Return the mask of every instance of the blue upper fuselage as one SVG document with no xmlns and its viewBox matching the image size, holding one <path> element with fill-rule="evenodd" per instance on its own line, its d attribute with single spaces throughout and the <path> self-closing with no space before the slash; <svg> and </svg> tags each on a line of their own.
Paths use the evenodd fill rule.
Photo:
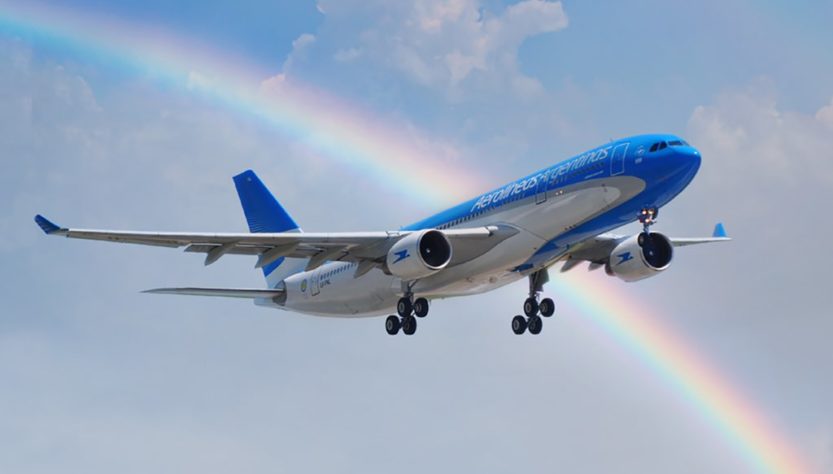
<svg viewBox="0 0 833 474">
<path fill-rule="evenodd" d="M 637 220 L 637 212 L 646 207 L 660 207 L 668 203 L 690 183 L 700 166 L 700 153 L 678 136 L 657 134 L 636 136 L 608 143 L 529 175 L 430 217 L 402 228 L 408 230 L 452 227 L 496 212 L 511 203 L 528 200 L 532 202 L 558 190 L 588 181 L 620 176 L 637 177 L 645 183 L 645 188 L 636 197 L 556 237 L 536 253 L 543 259 L 551 258 L 570 244 Z M 541 262 L 531 260 L 530 266 Z"/>
</svg>

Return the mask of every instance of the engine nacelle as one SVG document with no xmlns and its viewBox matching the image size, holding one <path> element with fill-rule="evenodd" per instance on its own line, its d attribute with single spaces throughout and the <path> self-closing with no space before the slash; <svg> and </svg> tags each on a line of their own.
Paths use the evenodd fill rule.
<svg viewBox="0 0 833 474">
<path fill-rule="evenodd" d="M 426 277 L 444 268 L 451 261 L 452 249 L 450 241 L 440 230 L 424 230 L 409 234 L 395 243 L 388 253 L 387 258 L 387 267 L 391 274 L 404 280 L 408 281 Z"/>
<path fill-rule="evenodd" d="M 605 268 L 608 274 L 629 282 L 641 280 L 655 275 L 669 267 L 673 256 L 673 246 L 668 238 L 662 234 L 653 232 L 648 234 L 642 233 L 632 236 L 623 241 L 615 247 L 610 256 Z"/>
</svg>

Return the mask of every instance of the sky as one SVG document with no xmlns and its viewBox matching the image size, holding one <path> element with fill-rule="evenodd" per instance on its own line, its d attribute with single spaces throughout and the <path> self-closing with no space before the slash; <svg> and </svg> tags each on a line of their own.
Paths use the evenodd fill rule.
<svg viewBox="0 0 833 474">
<path fill-rule="evenodd" d="M 784 472 L 762 462 L 764 444 L 728 434 L 729 412 L 710 413 L 676 379 L 660 369 L 669 351 L 645 357 L 646 341 L 629 344 L 610 323 L 630 318 L 668 329 L 674 344 L 689 351 L 765 425 L 773 446 L 794 454 L 803 471 L 833 474 L 833 354 L 828 347 L 833 324 L 827 245 L 833 230 L 827 207 L 833 200 L 833 29 L 833 1 L 816 1 L 582 2 L 461 0 L 408 2 L 364 0 L 197 2 L 71 0 L 46 2 L 0 0 L 0 266 L 0 472 L 413 472 Z M 251 258 L 229 256 L 206 268 L 201 257 L 165 249 L 46 238 L 31 220 L 39 212 L 66 226 L 141 230 L 246 231 L 230 176 L 253 168 L 306 231 L 390 230 L 607 141 L 639 133 L 678 133 L 703 152 L 703 165 L 694 182 L 662 211 L 656 229 L 672 236 L 707 236 L 716 221 L 724 221 L 733 243 L 680 249 L 669 271 L 632 285 L 580 268 L 555 276 L 544 292 L 556 301 L 557 312 L 537 337 L 516 337 L 509 327 L 527 292 L 523 281 L 481 296 L 437 301 L 414 337 L 387 337 L 382 318 L 347 320 L 317 318 L 256 307 L 244 301 L 145 295 L 140 290 L 165 286 L 262 287 L 264 283 Z"/>
</svg>

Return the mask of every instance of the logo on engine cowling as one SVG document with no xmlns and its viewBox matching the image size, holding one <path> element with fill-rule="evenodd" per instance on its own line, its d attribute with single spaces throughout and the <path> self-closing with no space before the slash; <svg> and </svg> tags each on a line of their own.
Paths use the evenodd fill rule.
<svg viewBox="0 0 833 474">
<path fill-rule="evenodd" d="M 301 283 L 300 288 L 301 292 L 305 292 L 307 288 L 307 279 L 304 279 Z"/>
<path fill-rule="evenodd" d="M 634 258 L 631 253 L 632 252 L 625 252 L 618 255 L 616 256 L 621 260 L 615 264 L 618 265 L 631 260 Z"/>
<path fill-rule="evenodd" d="M 392 264 L 395 264 L 405 259 L 410 257 L 410 255 L 407 249 L 397 252 L 395 252 L 396 257 L 397 256 L 396 260 L 393 261 Z"/>
</svg>

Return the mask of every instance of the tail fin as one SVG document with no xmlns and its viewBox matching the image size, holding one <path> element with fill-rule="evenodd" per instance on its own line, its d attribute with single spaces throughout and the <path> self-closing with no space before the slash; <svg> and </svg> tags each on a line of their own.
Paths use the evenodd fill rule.
<svg viewBox="0 0 833 474">
<path fill-rule="evenodd" d="M 250 232 L 254 233 L 275 232 L 302 232 L 300 228 L 292 218 L 275 198 L 253 171 L 247 170 L 233 178 L 237 191 L 248 225 Z M 262 268 L 269 288 L 274 288 L 287 277 L 301 271 L 305 268 L 308 259 L 290 258 L 279 259 Z"/>
</svg>

